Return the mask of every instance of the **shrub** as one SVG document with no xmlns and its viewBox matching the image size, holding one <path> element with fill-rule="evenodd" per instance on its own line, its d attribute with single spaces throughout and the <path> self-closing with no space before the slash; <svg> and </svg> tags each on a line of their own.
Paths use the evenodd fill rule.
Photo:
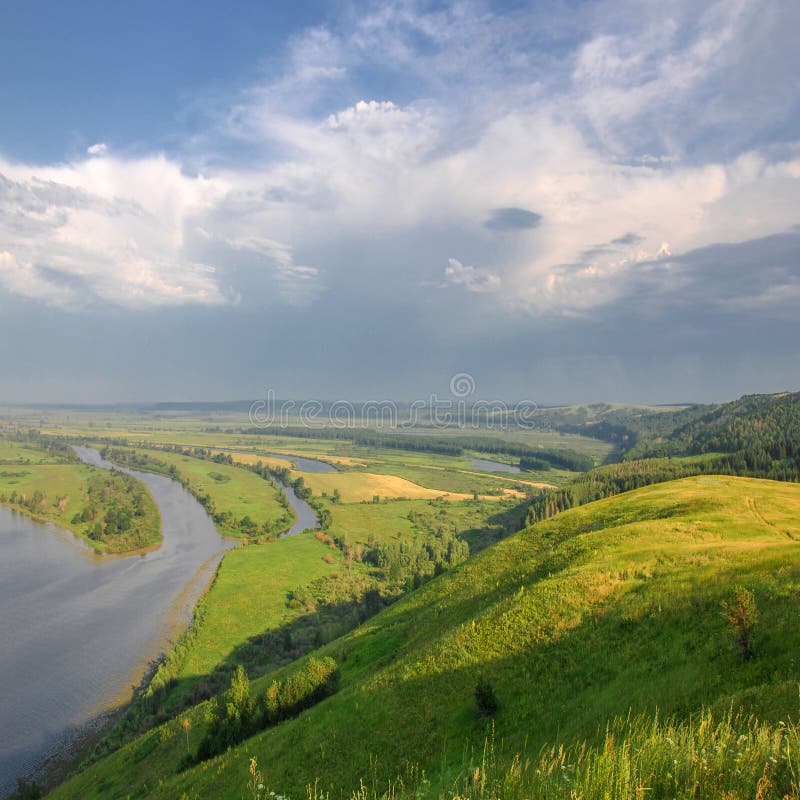
<svg viewBox="0 0 800 800">
<path fill-rule="evenodd" d="M 208 705 L 206 711 L 207 731 L 199 746 L 194 761 L 199 762 L 221 753 L 259 731 L 298 714 L 335 692 L 338 685 L 338 666 L 333 658 L 316 659 L 312 657 L 298 670 L 292 673 L 283 681 L 273 681 L 258 704 L 251 699 L 249 681 L 243 667 L 239 664 L 231 681 L 230 689 L 220 699 L 214 698 Z"/>
<path fill-rule="evenodd" d="M 498 705 L 497 698 L 493 686 L 486 679 L 480 679 L 476 687 L 474 695 L 479 714 L 483 717 L 491 717 L 496 713 Z"/>
</svg>

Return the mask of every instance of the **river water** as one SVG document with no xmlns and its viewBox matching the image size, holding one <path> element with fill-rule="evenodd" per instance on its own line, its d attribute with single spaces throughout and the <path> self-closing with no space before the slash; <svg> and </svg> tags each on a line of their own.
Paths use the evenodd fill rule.
<svg viewBox="0 0 800 800">
<path fill-rule="evenodd" d="M 62 754 L 74 737 L 108 707 L 130 698 L 131 688 L 140 681 L 148 662 L 168 647 L 187 625 L 194 605 L 225 549 L 233 545 L 222 540 L 202 506 L 178 483 L 164 476 L 130 471 L 148 486 L 161 512 L 163 541 L 157 550 L 136 556 L 96 556 L 76 537 L 51 525 L 44 526 L 0 506 L 0 797 L 13 787 L 15 777 L 28 772 L 52 756 Z M 98 466 L 109 467 L 94 449 L 76 448 L 83 460 Z"/>
<path fill-rule="evenodd" d="M 521 473 L 521 469 L 517 466 L 491 460 L 479 458 L 473 458 L 472 463 L 473 469 L 484 471 L 510 473 L 517 474 Z"/>
<path fill-rule="evenodd" d="M 278 484 L 286 495 L 290 505 L 296 514 L 296 520 L 289 530 L 282 534 L 281 537 L 297 535 L 307 529 L 318 527 L 318 518 L 315 511 L 303 500 L 296 495 L 294 488 L 279 481 Z"/>
<path fill-rule="evenodd" d="M 318 473 L 328 473 L 337 471 L 334 466 L 324 461 L 307 457 L 290 454 L 270 453 L 269 456 L 294 462 L 298 471 Z"/>
</svg>

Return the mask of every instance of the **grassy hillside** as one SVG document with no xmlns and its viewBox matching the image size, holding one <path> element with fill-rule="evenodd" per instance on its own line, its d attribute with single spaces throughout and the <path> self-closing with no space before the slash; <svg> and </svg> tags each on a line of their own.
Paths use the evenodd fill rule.
<svg viewBox="0 0 800 800">
<path fill-rule="evenodd" d="M 647 796 L 619 787 L 606 797 L 690 796 L 674 787 L 684 779 L 678 765 L 701 765 L 689 743 L 672 758 L 670 736 L 708 744 L 712 725 L 681 729 L 680 721 L 707 707 L 723 715 L 732 706 L 775 723 L 797 715 L 800 631 L 796 623 L 800 582 L 800 486 L 753 479 L 698 477 L 652 486 L 574 509 L 503 540 L 397 602 L 349 634 L 321 648 L 317 655 L 334 657 L 341 671 L 339 692 L 305 712 L 256 735 L 226 753 L 180 773 L 178 767 L 187 750 L 195 751 L 207 725 L 203 705 L 143 736 L 76 777 L 53 793 L 58 798 L 158 797 L 241 798 L 245 794 L 250 756 L 257 758 L 269 787 L 298 799 L 310 783 L 336 797 L 349 795 L 362 778 L 380 788 L 412 763 L 448 786 L 466 766 L 479 767 L 488 722 L 476 709 L 474 690 L 480 679 L 490 682 L 499 703 L 493 718 L 497 775 L 518 775 L 547 756 L 546 743 L 587 741 L 601 746 L 596 758 L 635 760 L 652 751 L 650 783 L 673 788 Z M 753 659 L 743 660 L 722 603 L 732 603 L 741 587 L 753 594 L 759 618 L 752 632 Z M 652 723 L 623 724 L 615 738 L 602 747 L 608 720 L 631 711 L 651 720 L 655 712 L 678 719 L 678 728 Z M 748 792 L 727 797 L 755 797 L 762 765 L 732 763 L 726 769 L 746 776 Z M 747 754 L 754 723 L 729 723 L 741 751 Z M 252 682 L 252 694 L 262 696 L 273 675 Z M 562 766 L 574 770 L 580 751 L 567 749 Z M 557 747 L 545 768 L 559 771 Z M 778 783 L 759 797 L 782 797 Z M 463 796 L 512 796 L 511 792 L 489 795 L 473 791 Z M 543 796 L 568 797 L 563 783 L 559 790 Z M 480 773 L 472 772 L 474 786 L 480 787 Z M 522 755 L 515 774 L 511 758 Z M 297 668 L 291 666 L 277 673 L 278 678 Z"/>
</svg>

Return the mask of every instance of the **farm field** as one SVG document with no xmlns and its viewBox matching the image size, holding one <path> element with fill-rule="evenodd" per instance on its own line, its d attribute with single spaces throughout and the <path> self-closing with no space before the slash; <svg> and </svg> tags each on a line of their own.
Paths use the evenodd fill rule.
<svg viewBox="0 0 800 800">
<path fill-rule="evenodd" d="M 519 528 L 524 512 L 514 500 L 468 501 L 459 502 L 415 500 L 399 500 L 377 503 L 342 503 L 329 505 L 332 516 L 331 533 L 348 537 L 352 542 L 367 545 L 371 540 L 387 542 L 398 541 L 442 528 L 452 530 L 469 543 L 471 552 L 477 550 Z"/>
<path fill-rule="evenodd" d="M 469 499 L 473 496 L 471 493 L 432 489 L 393 474 L 378 474 L 367 472 L 325 473 L 311 473 L 294 470 L 290 473 L 294 480 L 301 476 L 306 484 L 315 494 L 331 496 L 337 490 L 340 494 L 343 503 L 356 503 L 370 501 L 374 498 L 387 499 L 435 499 L 439 498 L 455 501 Z M 481 499 L 496 499 L 501 496 L 524 498 L 524 494 L 510 489 L 498 489 L 492 482 L 489 490 L 498 492 L 494 497 L 481 496 Z"/>
<path fill-rule="evenodd" d="M 245 785 L 251 755 L 268 771 L 269 788 L 298 798 L 316 779 L 319 790 L 349 793 L 365 777 L 384 787 L 410 761 L 435 777 L 434 791 L 479 762 L 487 724 L 475 711 L 474 686 L 481 677 L 493 685 L 498 704 L 493 723 L 497 769 L 507 769 L 516 753 L 535 759 L 547 742 L 600 744 L 607 720 L 633 713 L 687 721 L 704 707 L 722 715 L 732 706 L 776 723 L 796 713 L 798 668 L 793 655 L 800 641 L 789 601 L 800 589 L 800 486 L 747 478 L 699 477 L 648 487 L 569 511 L 501 541 L 389 607 L 352 632 L 321 647 L 317 653 L 335 658 L 341 673 L 339 692 L 300 716 L 258 734 L 227 753 L 182 773 L 175 770 L 186 748 L 177 719 L 142 737 L 59 788 L 53 797 L 99 797 L 125 790 L 160 797 L 188 796 L 238 798 Z M 746 662 L 738 655 L 733 632 L 720 610 L 737 597 L 738 586 L 751 592 L 759 611 L 752 638 L 754 657 Z M 195 743 L 204 731 L 203 705 L 188 713 Z M 252 690 L 258 693 L 285 670 L 254 681 Z M 378 767 L 369 759 L 380 752 Z"/>
<path fill-rule="evenodd" d="M 287 427 L 313 432 L 315 439 L 292 435 L 281 435 L 280 426 L 263 432 L 243 414 L 215 418 L 189 414 L 171 416 L 94 412 L 64 414 L 55 410 L 24 412 L 16 409 L 13 416 L 9 415 L 16 425 L 36 428 L 50 435 L 107 438 L 124 438 L 146 442 L 179 444 L 184 446 L 227 447 L 258 450 L 263 453 L 279 452 L 336 457 L 366 457 L 369 447 L 337 437 L 342 431 L 341 427 L 307 426 L 299 419 L 290 418 L 286 420 Z M 534 448 L 569 449 L 592 457 L 596 463 L 603 463 L 614 448 L 609 443 L 578 434 L 566 434 L 544 427 L 528 429 L 513 427 L 484 428 L 428 427 L 422 424 L 404 429 L 378 428 L 356 418 L 351 433 L 373 431 L 392 436 L 445 439 L 468 437 L 489 443 L 501 440 L 513 445 L 524 445 Z M 327 430 L 336 435 L 326 438 Z M 504 461 L 501 454 L 492 457 Z"/>
</svg>

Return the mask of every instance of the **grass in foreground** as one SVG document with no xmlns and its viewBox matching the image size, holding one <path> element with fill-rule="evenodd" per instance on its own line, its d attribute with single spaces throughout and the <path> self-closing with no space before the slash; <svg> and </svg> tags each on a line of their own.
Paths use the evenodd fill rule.
<svg viewBox="0 0 800 800">
<path fill-rule="evenodd" d="M 303 797 L 306 785 L 318 780 L 318 792 L 346 797 L 362 778 L 384 788 L 411 762 L 431 776 L 432 792 L 451 785 L 461 771 L 464 748 L 481 747 L 487 722 L 476 710 L 474 694 L 478 680 L 490 681 L 499 703 L 492 722 L 503 753 L 535 761 L 546 743 L 584 741 L 602 748 L 607 722 L 618 716 L 661 713 L 681 721 L 710 706 L 724 713 L 731 706 L 771 723 L 797 714 L 800 633 L 795 620 L 800 588 L 800 486 L 766 481 L 720 477 L 688 479 L 654 486 L 575 509 L 504 540 L 430 582 L 348 634 L 317 650 L 318 656 L 332 656 L 341 667 L 339 692 L 311 709 L 186 772 L 176 772 L 187 746 L 177 718 L 143 736 L 58 789 L 53 797 L 241 798 L 243 767 L 253 755 L 269 772 L 269 784 L 293 797 Z M 743 662 L 721 607 L 745 585 L 756 599 L 761 621 L 753 631 L 754 658 Z M 185 713 L 191 724 L 189 747 L 196 747 L 205 730 L 203 705 Z M 273 674 L 252 682 L 254 693 L 265 692 Z"/>
<path fill-rule="evenodd" d="M 661 721 L 656 714 L 614 719 L 608 726 L 599 744 L 580 742 L 567 745 L 545 745 L 536 756 L 503 754 L 492 736 L 486 738 L 483 748 L 465 755 L 459 774 L 447 788 L 435 789 L 423 771 L 410 765 L 389 784 L 367 781 L 347 792 L 321 792 L 318 786 L 308 787 L 307 800 L 328 800 L 332 797 L 349 797 L 353 800 L 523 800 L 639 800 L 644 797 L 660 800 L 697 800 L 704 797 L 725 800 L 781 800 L 800 796 L 800 730 L 795 722 L 766 723 L 746 714 L 714 714 L 706 710 L 687 721 Z M 250 759 L 243 797 L 262 800 L 281 794 L 269 790 L 269 766 L 263 774 L 256 759 Z"/>
</svg>

